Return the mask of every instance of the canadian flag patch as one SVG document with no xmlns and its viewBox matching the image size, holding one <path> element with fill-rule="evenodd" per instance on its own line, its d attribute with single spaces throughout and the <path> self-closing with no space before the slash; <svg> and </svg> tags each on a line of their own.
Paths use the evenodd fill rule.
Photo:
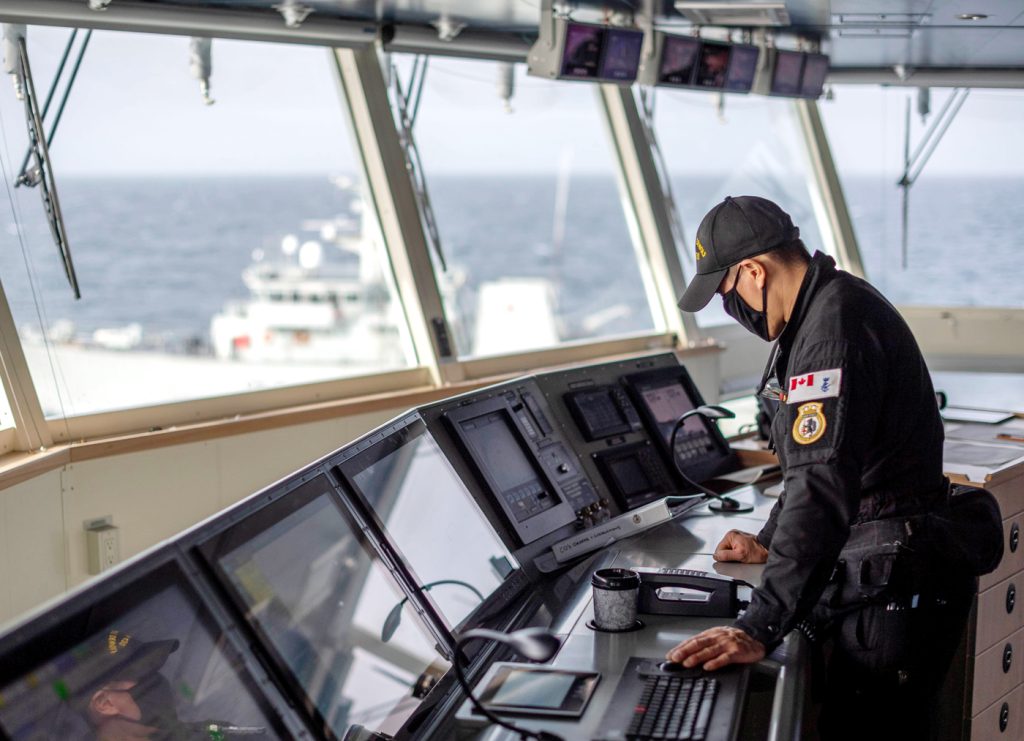
<svg viewBox="0 0 1024 741">
<path fill-rule="evenodd" d="M 803 375 L 790 377 L 786 392 L 786 403 L 792 404 L 826 398 L 838 397 L 840 393 L 842 374 L 842 370 L 838 368 L 811 372 Z"/>
</svg>

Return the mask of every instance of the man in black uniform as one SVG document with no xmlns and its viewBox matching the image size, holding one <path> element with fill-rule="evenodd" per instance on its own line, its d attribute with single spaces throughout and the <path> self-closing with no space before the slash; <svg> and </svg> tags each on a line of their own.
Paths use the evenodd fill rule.
<svg viewBox="0 0 1024 741">
<path fill-rule="evenodd" d="M 810 258 L 789 216 L 773 202 L 756 197 L 727 198 L 706 215 L 697 231 L 697 273 L 679 303 L 682 310 L 699 311 L 719 292 L 727 313 L 763 340 L 775 341 L 760 391 L 781 401 L 772 426 L 772 441 L 784 473 L 784 491 L 760 534 L 730 531 L 717 548 L 715 559 L 766 564 L 761 586 L 755 590 L 748 610 L 731 626 L 706 631 L 670 650 L 668 659 L 708 669 L 759 660 L 797 626 L 825 640 L 829 654 L 821 731 L 827 738 L 926 737 L 929 701 L 936 693 L 963 631 L 974 583 L 972 576 L 951 577 L 938 559 L 930 560 L 908 530 L 907 520 L 945 506 L 948 486 L 941 469 L 943 430 L 929 373 L 913 336 L 898 312 L 868 282 L 836 269 L 833 259 L 819 252 Z"/>
</svg>

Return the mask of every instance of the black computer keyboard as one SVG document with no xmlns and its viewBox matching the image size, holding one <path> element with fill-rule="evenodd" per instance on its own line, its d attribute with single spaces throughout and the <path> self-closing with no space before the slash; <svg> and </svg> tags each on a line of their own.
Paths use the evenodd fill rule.
<svg viewBox="0 0 1024 741">
<path fill-rule="evenodd" d="M 650 739 L 671 739 L 701 741 L 705 739 L 715 699 L 719 689 L 718 679 L 709 677 L 655 676 L 646 676 L 643 690 L 626 733 L 626 738 L 640 741 Z"/>
<path fill-rule="evenodd" d="M 677 666 L 665 666 L 657 658 L 631 657 L 623 668 L 621 677 L 598 726 L 599 732 L 593 737 L 602 741 L 646 741 L 650 739 L 665 739 L 715 741 L 737 741 L 752 665 L 732 665 L 709 673 L 697 668 L 687 669 Z"/>
</svg>

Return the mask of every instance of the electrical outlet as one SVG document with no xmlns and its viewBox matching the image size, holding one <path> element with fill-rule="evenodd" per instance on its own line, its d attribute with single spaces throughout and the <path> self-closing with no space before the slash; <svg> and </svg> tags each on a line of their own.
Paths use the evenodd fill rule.
<svg viewBox="0 0 1024 741">
<path fill-rule="evenodd" d="M 118 564 L 120 560 L 120 545 L 119 528 L 112 524 L 112 519 L 108 517 L 86 523 L 87 552 L 88 556 L 88 569 L 90 574 L 99 574 Z"/>
</svg>

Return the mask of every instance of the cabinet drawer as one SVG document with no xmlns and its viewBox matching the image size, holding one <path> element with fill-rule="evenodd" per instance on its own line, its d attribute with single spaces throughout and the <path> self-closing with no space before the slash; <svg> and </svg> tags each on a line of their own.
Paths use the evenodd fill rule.
<svg viewBox="0 0 1024 741">
<path fill-rule="evenodd" d="M 1024 687 L 1020 687 L 1001 698 L 971 720 L 971 741 L 1020 741 L 1024 736 Z"/>
<path fill-rule="evenodd" d="M 983 591 L 999 582 L 1012 576 L 1024 568 L 1024 542 L 1020 542 L 1024 535 L 1024 515 L 1020 513 L 1008 518 L 1003 521 L 1003 536 L 1004 554 L 999 566 L 992 573 L 982 576 L 979 581 L 979 591 Z"/>
<path fill-rule="evenodd" d="M 1024 625 L 1024 594 L 1020 591 L 1024 583 L 1024 574 L 1019 573 L 980 593 L 978 597 L 975 655 L 979 655 L 1000 641 L 1004 640 Z"/>
<path fill-rule="evenodd" d="M 1024 476 L 1017 476 L 1012 479 L 993 485 L 984 487 L 992 492 L 999 504 L 1002 518 L 1009 518 L 1024 511 Z"/>
<path fill-rule="evenodd" d="M 1024 629 L 1020 629 L 1003 641 L 998 642 L 975 658 L 972 698 L 972 714 L 978 714 L 997 700 L 1013 690 L 1024 681 Z"/>
</svg>

